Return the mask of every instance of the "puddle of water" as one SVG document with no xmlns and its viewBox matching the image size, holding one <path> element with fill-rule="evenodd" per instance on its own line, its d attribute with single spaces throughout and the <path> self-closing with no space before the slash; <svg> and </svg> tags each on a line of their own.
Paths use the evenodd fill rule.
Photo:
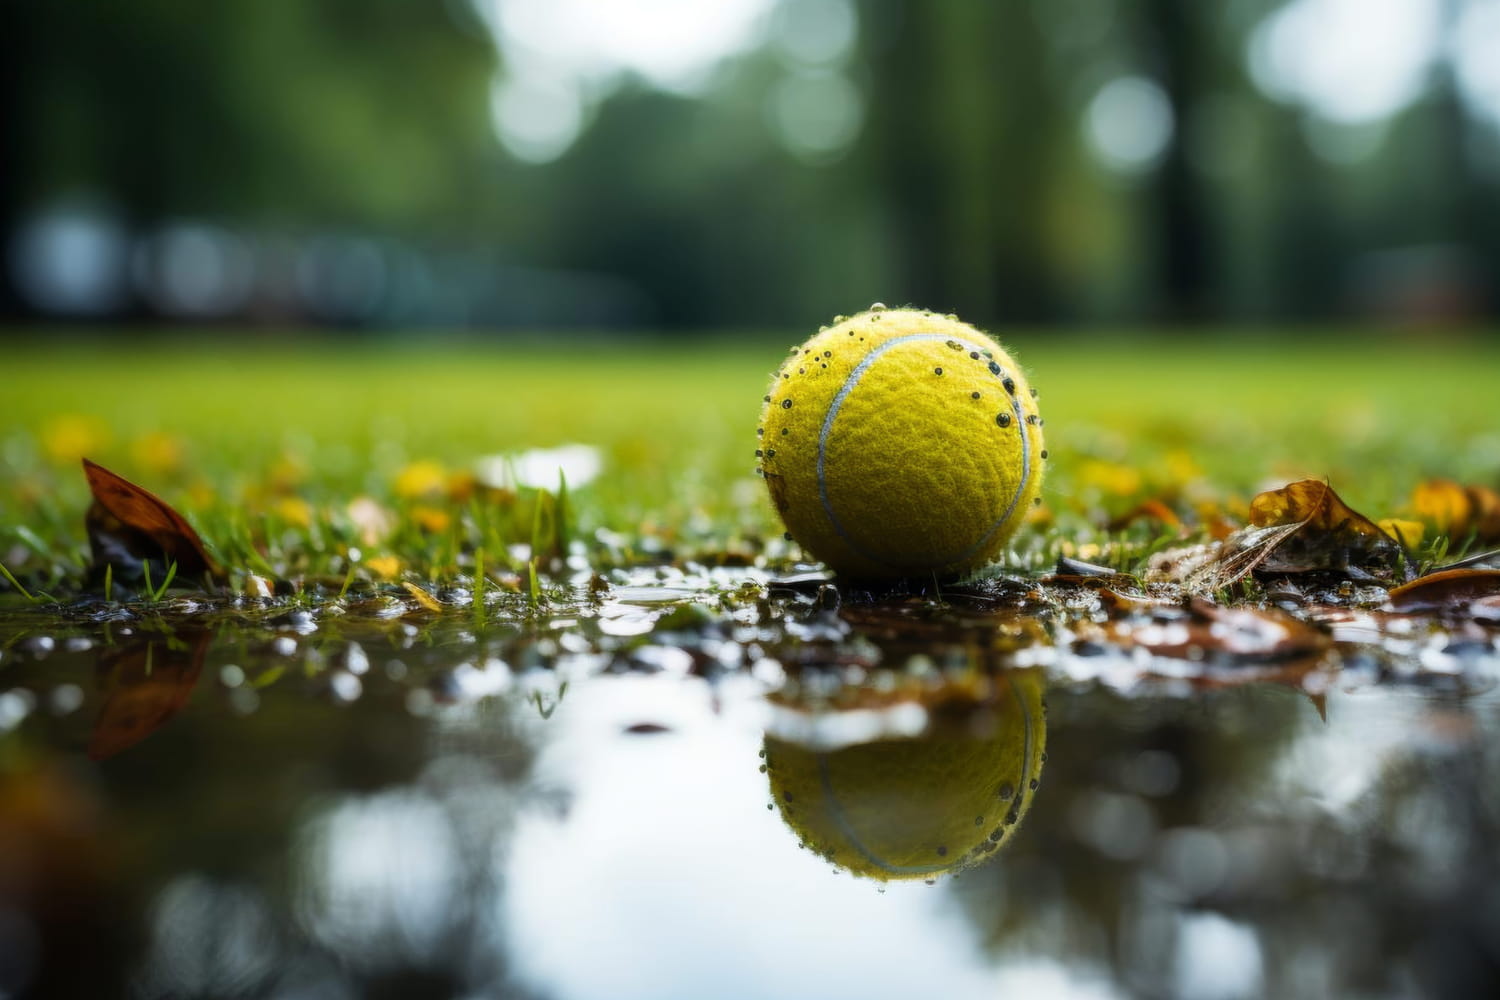
<svg viewBox="0 0 1500 1000">
<path fill-rule="evenodd" d="M 1246 666 L 1256 682 L 1240 684 L 1234 664 L 1163 658 L 1144 646 L 1106 648 L 1053 622 L 975 601 L 946 608 L 841 606 L 814 581 L 779 591 L 748 574 L 635 581 L 530 622 L 477 629 L 446 616 L 326 614 L 270 607 L 251 626 L 169 629 L 147 615 L 16 637 L 0 658 L 0 994 L 635 998 L 1134 996 L 1182 997 L 1492 996 L 1500 985 L 1500 716 L 1495 647 L 1410 635 L 1415 661 L 1404 670 L 1362 649 Z M 1194 624 L 1180 614 L 1155 621 L 1148 637 Z M 1362 617 L 1346 631 L 1392 628 Z"/>
</svg>

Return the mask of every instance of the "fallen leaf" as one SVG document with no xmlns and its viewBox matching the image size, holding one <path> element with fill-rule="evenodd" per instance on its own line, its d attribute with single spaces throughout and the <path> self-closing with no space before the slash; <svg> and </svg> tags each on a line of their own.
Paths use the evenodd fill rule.
<svg viewBox="0 0 1500 1000">
<path fill-rule="evenodd" d="M 1175 569 L 1177 576 L 1161 575 L 1161 580 L 1168 582 L 1180 582 L 1192 593 L 1209 593 L 1230 586 L 1257 569 L 1289 538 L 1300 530 L 1303 525 L 1292 524 L 1245 528 L 1233 533 L 1216 546 L 1203 546 L 1199 548 L 1210 552 L 1195 561 L 1184 557 L 1165 565 Z M 1160 553 L 1165 557 L 1173 553 Z M 1158 560 L 1153 559 L 1153 569 Z"/>
<path fill-rule="evenodd" d="M 1251 568 L 1260 573 L 1299 573 L 1329 570 L 1337 571 L 1356 579 L 1387 581 L 1396 571 L 1404 550 L 1398 541 L 1365 516 L 1348 506 L 1326 482 L 1306 479 L 1257 495 L 1250 503 L 1249 530 L 1282 528 L 1291 530 L 1257 557 Z M 1247 548 L 1232 537 L 1225 544 L 1227 550 Z M 1255 545 L 1263 545 L 1268 536 L 1255 538 Z"/>
<path fill-rule="evenodd" d="M 97 669 L 110 694 L 94 724 L 88 748 L 89 758 L 103 760 L 137 744 L 167 723 L 187 704 L 201 671 L 212 633 L 202 630 L 168 639 L 153 638 L 122 648 L 104 650 Z"/>
<path fill-rule="evenodd" d="M 1500 570 L 1482 569 L 1450 569 L 1433 573 L 1391 590 L 1389 596 L 1391 606 L 1397 611 L 1461 611 L 1478 601 L 1490 599 L 1500 595 Z"/>
<path fill-rule="evenodd" d="M 1111 531 L 1119 531 L 1133 523 L 1142 520 L 1155 522 L 1174 528 L 1181 526 L 1181 519 L 1166 503 L 1159 499 L 1152 498 L 1144 501 L 1129 511 L 1110 521 L 1107 527 Z"/>
<path fill-rule="evenodd" d="M 160 571 L 153 579 L 164 579 L 167 567 L 175 562 L 179 576 L 189 577 L 204 573 L 221 581 L 225 572 L 207 552 L 200 537 L 188 522 L 170 506 L 150 492 L 85 458 L 82 463 L 94 500 L 85 517 L 96 576 L 107 565 L 115 567 L 117 579 L 138 579 L 144 574 L 143 565 L 149 562 Z"/>
</svg>

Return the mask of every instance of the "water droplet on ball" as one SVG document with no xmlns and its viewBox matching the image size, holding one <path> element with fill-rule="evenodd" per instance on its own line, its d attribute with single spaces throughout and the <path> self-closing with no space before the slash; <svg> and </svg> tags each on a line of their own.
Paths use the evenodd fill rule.
<svg viewBox="0 0 1500 1000">
<path fill-rule="evenodd" d="M 1001 427 L 1007 427 L 1010 425 L 1012 418 L 1010 412 L 1002 412 L 997 415 L 996 420 L 997 425 Z"/>
<path fill-rule="evenodd" d="M 791 398 L 787 398 L 782 401 L 781 405 L 783 409 L 789 409 L 793 406 Z"/>
</svg>

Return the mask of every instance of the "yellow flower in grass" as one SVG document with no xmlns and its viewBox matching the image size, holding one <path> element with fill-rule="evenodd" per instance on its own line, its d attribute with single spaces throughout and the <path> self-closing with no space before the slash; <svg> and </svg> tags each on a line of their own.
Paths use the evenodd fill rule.
<svg viewBox="0 0 1500 1000">
<path fill-rule="evenodd" d="M 363 565 L 373 574 L 377 577 L 384 580 L 393 580 L 401 571 L 401 562 L 396 556 L 387 554 L 373 557 L 364 560 Z"/>
<path fill-rule="evenodd" d="M 136 438 L 131 442 L 130 449 L 132 458 L 139 467 L 154 474 L 167 474 L 175 471 L 181 466 L 183 455 L 183 446 L 179 438 L 161 431 L 147 433 Z"/>
<path fill-rule="evenodd" d="M 447 511 L 431 505 L 416 505 L 410 510 L 410 515 L 414 523 L 425 532 L 431 534 L 439 533 L 446 530 L 452 524 L 452 517 Z"/>
<path fill-rule="evenodd" d="M 1425 535 L 1426 526 L 1422 521 L 1397 518 L 1383 518 L 1377 521 L 1378 527 L 1392 537 L 1396 539 L 1407 549 L 1414 549 L 1420 545 Z"/>
<path fill-rule="evenodd" d="M 394 483 L 394 490 L 397 496 L 406 499 L 428 498 L 442 495 L 446 490 L 448 479 L 447 472 L 441 464 L 430 460 L 419 460 L 408 465 L 397 474 Z"/>
<path fill-rule="evenodd" d="M 272 512 L 289 525 L 304 529 L 311 526 L 314 512 L 312 506 L 305 500 L 299 497 L 291 496 L 277 498 L 272 507 Z"/>
<path fill-rule="evenodd" d="M 39 436 L 44 453 L 53 461 L 59 463 L 75 463 L 85 456 L 98 456 L 111 442 L 111 434 L 107 425 L 98 417 L 81 414 L 62 414 L 50 420 L 41 428 Z"/>
<path fill-rule="evenodd" d="M 1129 497 L 1139 494 L 1143 485 L 1143 478 L 1139 469 L 1131 465 L 1094 459 L 1089 459 L 1079 465 L 1077 473 L 1078 482 L 1085 487 L 1092 487 L 1105 497 Z"/>
</svg>

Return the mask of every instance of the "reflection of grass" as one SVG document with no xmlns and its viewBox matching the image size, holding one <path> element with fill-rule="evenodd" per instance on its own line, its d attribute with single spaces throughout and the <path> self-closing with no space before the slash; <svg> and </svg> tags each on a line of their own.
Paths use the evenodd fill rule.
<svg viewBox="0 0 1500 1000">
<path fill-rule="evenodd" d="M 617 531 L 623 551 L 740 549 L 778 534 L 753 473 L 755 419 L 767 375 L 794 339 L 723 338 L 637 344 L 574 341 L 482 348 L 241 343 L 206 347 L 113 340 L 93 346 L 11 348 L 7 354 L 7 389 L 0 401 L 0 552 L 21 577 L 48 579 L 59 564 L 81 564 L 86 488 L 75 458 L 80 450 L 187 511 L 213 543 L 264 572 L 347 574 L 340 556 L 352 546 L 396 573 L 438 574 L 461 565 L 482 544 L 496 573 L 504 572 L 506 548 L 541 547 L 541 517 L 575 520 L 581 538 L 602 526 Z M 1047 522 L 1020 544 L 1030 562 L 1106 539 L 1100 526 L 1149 498 L 1162 498 L 1191 524 L 1211 509 L 1230 514 L 1259 486 L 1305 476 L 1329 478 L 1349 503 L 1375 517 L 1397 514 L 1414 484 L 1432 475 L 1492 483 L 1500 469 L 1493 400 L 1500 394 L 1500 345 L 1493 339 L 1436 341 L 1381 336 L 1184 336 L 1149 338 L 1061 333 L 1004 333 L 1040 388 L 1051 457 Z M 572 491 L 561 511 L 552 493 L 516 496 L 500 515 L 446 494 L 415 501 L 395 489 L 399 475 L 419 461 L 461 472 L 482 455 L 569 443 L 598 445 L 606 465 L 599 479 Z M 346 513 L 351 500 L 364 495 L 395 516 L 395 525 L 384 542 L 361 545 Z M 1159 528 L 1135 523 L 1120 533 L 1137 553 L 1161 542 Z M 508 563 L 518 589 L 531 593 L 527 553 Z M 36 536 L 56 562 L 44 566 Z"/>
</svg>

